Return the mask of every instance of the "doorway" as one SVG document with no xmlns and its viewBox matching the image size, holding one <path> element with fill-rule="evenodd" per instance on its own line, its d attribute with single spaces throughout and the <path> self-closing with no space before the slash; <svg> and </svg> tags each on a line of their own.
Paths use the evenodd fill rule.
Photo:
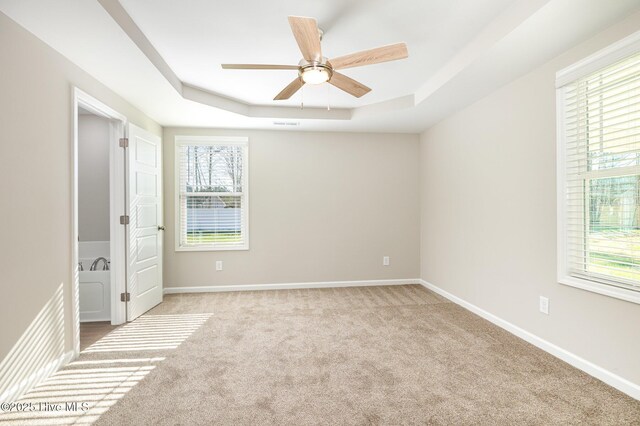
<svg viewBox="0 0 640 426">
<path fill-rule="evenodd" d="M 118 142 L 125 136 L 127 118 L 89 95 L 76 88 L 74 92 L 73 115 L 74 140 L 73 145 L 73 184 L 72 267 L 75 272 L 72 288 L 74 353 L 80 354 L 80 323 L 86 324 L 89 328 L 107 330 L 126 321 L 126 304 L 120 302 L 120 293 L 126 293 L 126 229 L 120 223 L 120 217 L 125 211 L 126 187 L 125 164 L 125 153 Z"/>
<path fill-rule="evenodd" d="M 79 89 L 74 88 L 73 100 L 72 191 L 72 262 L 73 278 L 71 299 L 72 303 L 73 348 L 76 356 L 80 353 L 80 335 L 96 337 L 96 330 L 105 330 L 105 334 L 116 326 L 133 320 L 161 302 L 163 293 L 162 278 L 163 218 L 162 198 L 163 194 L 162 175 L 162 142 L 160 137 L 127 122 L 127 118 Z M 99 321 L 90 327 L 92 333 L 81 333 L 80 324 Z"/>
<path fill-rule="evenodd" d="M 109 152 L 110 140 L 110 120 L 79 106 L 77 119 L 78 127 L 78 259 L 79 293 L 79 319 L 81 323 L 90 323 L 111 322 L 111 296 L 110 209 L 110 184 L 109 180 L 110 158 Z"/>
</svg>

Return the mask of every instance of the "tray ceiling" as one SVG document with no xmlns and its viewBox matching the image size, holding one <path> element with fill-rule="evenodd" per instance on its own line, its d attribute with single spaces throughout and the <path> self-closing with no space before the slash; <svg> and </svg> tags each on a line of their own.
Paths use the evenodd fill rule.
<svg viewBox="0 0 640 426">
<path fill-rule="evenodd" d="M 381 0 L 285 0 L 274 2 L 251 0 L 233 2 L 150 0 L 59 0 L 50 3 L 39 0 L 0 0 L 0 10 L 163 126 L 167 126 L 418 133 L 445 116 L 477 100 L 632 13 L 639 13 L 640 0 L 482 0 L 385 1 Z M 287 15 L 313 16 L 324 30 L 323 52 L 330 57 L 404 40 L 408 44 L 410 59 L 345 70 L 345 74 L 371 87 L 373 91 L 358 100 L 325 84 L 303 91 L 305 108 L 301 110 L 299 93 L 288 101 L 273 102 L 274 95 L 293 79 L 292 71 L 249 71 L 221 70 L 220 63 L 297 63 L 301 57 L 287 22 Z"/>
</svg>

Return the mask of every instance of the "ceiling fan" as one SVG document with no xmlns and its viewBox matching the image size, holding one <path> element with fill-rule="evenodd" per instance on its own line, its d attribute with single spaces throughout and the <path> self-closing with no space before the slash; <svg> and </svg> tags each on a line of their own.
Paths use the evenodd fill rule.
<svg viewBox="0 0 640 426">
<path fill-rule="evenodd" d="M 399 43 L 366 50 L 331 59 L 324 57 L 321 50 L 321 39 L 322 33 L 314 18 L 293 16 L 289 16 L 288 20 L 303 57 L 298 65 L 237 64 L 222 64 L 222 69 L 267 70 L 298 70 L 298 77 L 287 86 L 276 96 L 273 100 L 285 100 L 289 98 L 306 84 L 319 84 L 327 82 L 340 89 L 358 98 L 369 92 L 370 88 L 336 71 L 343 69 L 379 63 L 407 58 L 408 54 L 406 43 Z"/>
</svg>

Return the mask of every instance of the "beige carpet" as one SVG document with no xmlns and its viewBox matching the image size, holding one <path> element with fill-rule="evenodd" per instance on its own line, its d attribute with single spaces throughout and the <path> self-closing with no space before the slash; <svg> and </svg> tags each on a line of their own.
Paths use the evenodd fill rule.
<svg viewBox="0 0 640 426">
<path fill-rule="evenodd" d="M 41 399 L 89 401 L 88 411 L 68 411 L 61 415 L 35 413 L 28 417 L 12 414 L 11 423 L 89 423 L 97 419 L 97 425 L 287 424 L 292 425 L 340 424 L 554 425 L 581 424 L 640 425 L 640 403 L 415 284 L 406 286 L 176 295 L 166 296 L 164 303 L 133 323 L 121 327 L 85 350 L 80 360 L 28 395 L 25 402 Z"/>
</svg>

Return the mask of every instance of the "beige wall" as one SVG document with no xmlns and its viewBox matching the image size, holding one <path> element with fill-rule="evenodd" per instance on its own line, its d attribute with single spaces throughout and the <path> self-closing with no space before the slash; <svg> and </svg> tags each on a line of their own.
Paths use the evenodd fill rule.
<svg viewBox="0 0 640 426">
<path fill-rule="evenodd" d="M 4 15 L 0 13 L 0 99 L 0 195 L 3 205 L 0 211 L 0 291 L 0 395 L 10 378 L 2 372 L 11 371 L 14 383 L 71 349 L 70 296 L 71 268 L 71 206 L 72 86 L 77 86 L 128 117 L 132 122 L 157 134 L 162 132 L 158 125 Z M 22 370 L 15 367 L 24 361 Z M 42 318 L 59 318 L 44 322 Z"/>
<path fill-rule="evenodd" d="M 418 136 L 394 134 L 320 133 L 270 131 L 239 131 L 168 128 L 164 130 L 165 239 L 164 287 L 313 282 L 326 281 L 400 279 L 417 278 L 419 274 Z M 250 186 L 250 251 L 174 252 L 174 139 L 176 135 L 224 135 L 249 137 Z M 224 271 L 215 272 L 215 260 L 224 261 Z M 382 258 L 385 254 L 391 258 L 391 266 L 382 266 Z"/>
<path fill-rule="evenodd" d="M 421 135 L 421 274 L 423 279 L 471 303 L 635 383 L 640 384 L 640 305 L 619 300 L 558 284 L 556 278 L 556 179 L 555 72 L 640 28 L 640 15 L 636 14 L 475 104 L 453 115 Z M 550 316 L 538 312 L 539 295 L 550 297 Z"/>
<path fill-rule="evenodd" d="M 109 191 L 110 187 L 109 180 L 109 160 L 110 152 L 109 148 L 110 128 L 108 119 L 92 115 L 80 115 L 78 121 L 78 224 L 80 241 L 109 241 L 110 219 L 109 201 L 110 197 Z"/>
</svg>

